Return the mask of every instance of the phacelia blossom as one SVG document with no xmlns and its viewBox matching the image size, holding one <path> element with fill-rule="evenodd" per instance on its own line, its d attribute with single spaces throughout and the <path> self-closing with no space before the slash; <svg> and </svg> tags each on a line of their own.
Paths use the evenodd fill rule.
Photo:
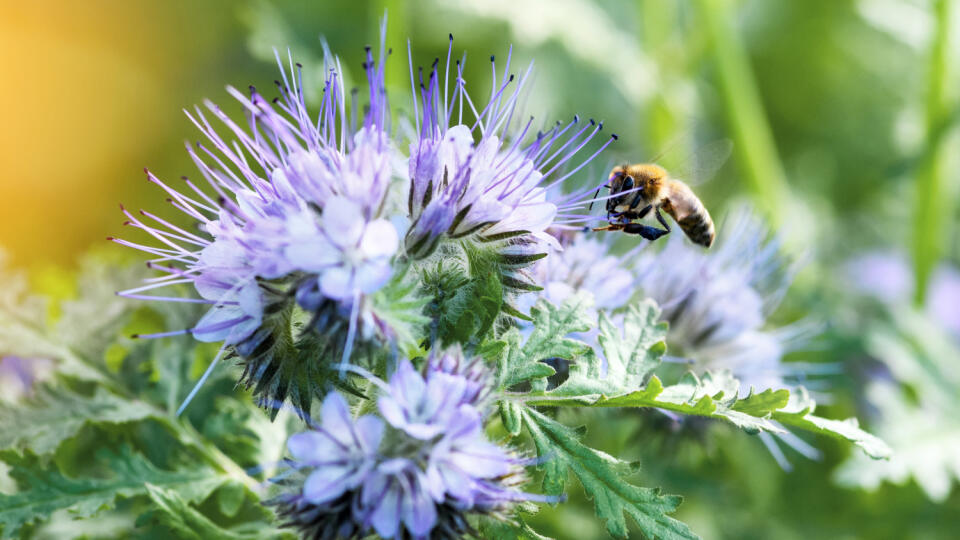
<svg viewBox="0 0 960 540">
<path fill-rule="evenodd" d="M 487 440 L 483 427 L 487 378 L 477 363 L 467 362 L 459 350 L 452 350 L 432 358 L 422 375 L 407 361 L 402 362 L 387 384 L 374 380 L 384 391 L 377 401 L 383 420 L 368 414 L 355 420 L 350 417 L 345 400 L 337 393 L 331 393 L 324 401 L 320 423 L 309 431 L 292 436 L 288 443 L 294 468 L 303 473 L 306 480 L 293 492 L 273 500 L 281 515 L 311 538 L 356 537 L 373 532 L 384 538 L 458 538 L 470 531 L 465 515 L 469 513 L 501 513 L 515 502 L 535 498 L 514 488 L 523 479 L 521 461 L 505 449 Z"/>
<path fill-rule="evenodd" d="M 688 359 L 696 371 L 729 370 L 740 380 L 741 394 L 770 389 L 793 388 L 805 378 L 808 365 L 783 363 L 783 355 L 807 342 L 813 331 L 809 323 L 770 329 L 766 319 L 775 309 L 792 281 L 793 269 L 782 254 L 776 237 L 771 239 L 763 223 L 745 208 L 736 208 L 730 214 L 732 219 L 720 230 L 717 243 L 709 252 L 693 245 L 680 235 L 673 235 L 661 251 L 640 257 L 636 265 L 637 284 L 644 294 L 658 302 L 663 310 L 662 318 L 669 322 L 667 342 L 672 354 Z M 793 468 L 776 441 L 780 440 L 801 454 L 812 459 L 819 459 L 820 452 L 789 431 L 774 436 L 766 432 L 760 434 L 761 440 L 784 470 Z"/>
<path fill-rule="evenodd" d="M 386 103 L 382 93 L 383 73 L 368 50 L 367 73 L 373 98 L 364 126 L 355 132 L 345 125 L 345 105 L 338 69 L 330 70 L 317 120 L 307 114 L 300 85 L 300 67 L 287 71 L 280 62 L 283 83 L 277 82 L 281 97 L 271 103 L 251 87 L 249 97 L 230 87 L 250 119 L 247 127 L 234 122 L 214 104 L 206 101 L 206 109 L 226 127 L 233 141 L 220 135 L 199 107 L 187 114 L 209 141 L 187 149 L 214 194 L 210 194 L 186 179 L 187 192 L 178 191 L 148 172 L 148 179 L 168 192 L 172 204 L 199 223 L 196 235 L 145 211 L 143 221 L 124 209 L 129 224 L 142 229 L 165 246 L 153 247 L 117 240 L 157 256 L 149 265 L 168 274 L 144 286 L 120 294 L 144 299 L 143 291 L 181 283 L 192 283 L 210 310 L 189 332 L 201 341 L 223 341 L 232 345 L 244 341 L 259 327 L 270 303 L 279 300 L 273 292 L 286 280 L 296 280 L 300 300 L 315 308 L 314 290 L 349 307 L 359 295 L 372 293 L 385 283 L 391 272 L 389 261 L 398 248 L 398 234 L 391 222 L 380 215 L 392 179 L 395 151 L 383 127 Z"/>
<path fill-rule="evenodd" d="M 564 231 L 556 235 L 563 249 L 551 252 L 549 256 L 536 262 L 530 272 L 537 284 L 543 288 L 540 296 L 558 305 L 576 292 L 589 292 L 593 297 L 596 309 L 611 311 L 624 307 L 636 294 L 636 279 L 631 267 L 631 261 L 646 244 L 640 244 L 628 253 L 618 256 L 611 253 L 609 242 L 605 239 L 582 233 L 571 233 Z"/>
<path fill-rule="evenodd" d="M 505 297 L 536 288 L 523 269 L 546 254 L 541 244 L 557 245 L 545 228 L 571 226 L 589 219 L 584 213 L 596 185 L 562 198 L 547 198 L 548 191 L 579 171 L 617 137 L 592 147 L 586 158 L 577 157 L 601 129 L 600 123 L 574 120 L 535 134 L 532 118 L 519 125 L 518 98 L 530 68 L 514 84 L 509 55 L 501 77 L 492 67 L 492 88 L 487 104 L 478 109 L 462 78 L 463 61 L 450 62 L 453 49 L 452 35 L 442 78 L 436 61 L 425 81 L 420 73 L 414 94 L 413 142 L 393 138 L 384 79 L 384 62 L 390 53 L 381 46 L 377 59 L 369 47 L 363 67 L 368 81 L 363 104 L 354 97 L 351 111 L 366 110 L 358 126 L 348 113 L 339 60 L 327 57 L 328 73 L 316 115 L 307 110 L 300 66 L 277 58 L 280 69 L 277 99 L 270 100 L 252 87 L 248 93 L 228 88 L 245 113 L 245 121 L 237 122 L 210 101 L 186 114 L 207 140 L 186 148 L 208 186 L 204 187 L 185 177 L 182 188 L 165 182 L 148 171 L 147 178 L 166 192 L 169 202 L 196 224 L 185 228 L 150 212 L 133 213 L 123 209 L 129 224 L 152 237 L 152 245 L 114 238 L 110 239 L 153 255 L 147 266 L 163 273 L 140 287 L 118 293 L 129 298 L 197 303 L 208 306 L 206 314 L 190 328 L 139 337 L 160 337 L 188 333 L 200 341 L 224 343 L 219 357 L 236 353 L 245 364 L 244 381 L 262 396 L 262 404 L 284 401 L 290 381 L 260 380 L 261 375 L 286 378 L 292 364 L 277 356 L 275 344 L 287 342 L 294 308 L 307 311 L 308 329 L 316 330 L 314 361 L 351 362 L 355 343 L 389 342 L 399 335 L 413 341 L 419 329 L 390 327 L 421 316 L 378 316 L 375 295 L 395 276 L 406 276 L 410 261 L 424 260 L 448 239 L 445 257 L 468 241 L 481 248 L 500 278 Z M 191 285 L 199 298 L 151 293 L 158 288 Z M 324 385 L 315 385 L 290 394 L 321 393 Z M 297 406 L 308 411 L 308 400 Z"/>
<path fill-rule="evenodd" d="M 782 255 L 777 239 L 769 239 L 766 228 L 744 208 L 732 213 L 731 222 L 718 233 L 718 244 L 707 252 L 686 242 L 682 235 L 672 235 L 662 250 L 654 254 L 648 253 L 638 259 L 636 269 L 638 286 L 645 295 L 657 301 L 663 310 L 663 319 L 669 322 L 668 341 L 672 351 L 695 362 L 697 369 L 729 369 L 741 381 L 743 392 L 790 386 L 783 381 L 792 372 L 781 363 L 782 356 L 797 344 L 804 331 L 790 328 L 771 330 L 766 327 L 766 319 L 778 305 L 792 279 L 793 271 Z"/>
<path fill-rule="evenodd" d="M 495 59 L 491 57 L 492 82 L 490 96 L 485 106 L 478 110 L 466 89 L 460 60 L 455 61 L 453 90 L 448 92 L 453 36 L 442 78 L 436 61 L 426 80 L 420 71 L 418 96 L 415 102 L 417 138 L 409 144 L 409 179 L 408 210 L 413 223 L 406 237 L 407 252 L 415 258 L 430 255 L 441 238 L 475 237 L 484 242 L 509 241 L 514 244 L 544 243 L 556 246 L 556 241 L 545 231 L 550 226 L 582 221 L 588 217 L 577 211 L 587 208 L 593 186 L 563 198 L 548 198 L 547 193 L 580 170 L 615 139 L 614 134 L 589 157 L 570 163 L 602 129 L 602 123 L 580 121 L 579 116 L 566 124 L 558 124 L 529 138 L 534 118 L 519 122 L 518 100 L 531 70 L 532 64 L 518 80 L 510 73 L 511 57 L 507 57 L 499 83 Z M 469 122 L 464 115 L 465 109 L 473 115 Z"/>
</svg>

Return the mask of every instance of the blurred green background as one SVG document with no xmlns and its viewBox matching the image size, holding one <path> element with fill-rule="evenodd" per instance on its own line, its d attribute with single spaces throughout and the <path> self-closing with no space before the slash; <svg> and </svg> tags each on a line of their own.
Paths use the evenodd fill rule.
<svg viewBox="0 0 960 540">
<path fill-rule="evenodd" d="M 844 374 L 831 381 L 834 417 L 871 414 L 860 393 L 862 376 L 876 361 L 862 338 L 878 325 L 912 342 L 924 337 L 898 330 L 893 312 L 923 305 L 931 275 L 958 260 L 956 192 L 960 177 L 955 129 L 960 50 L 960 8 L 948 0 L 751 0 L 651 1 L 520 0 L 323 2 L 211 1 L 3 1 L 0 22 L 0 94 L 5 112 L 0 137 L 0 240 L 15 265 L 29 268 L 36 286 L 43 290 L 47 275 L 68 272 L 79 255 L 120 230 L 119 201 L 133 208 L 163 209 L 163 197 L 140 173 L 145 165 L 167 180 L 195 172 L 182 146 L 199 135 L 180 111 L 208 97 L 234 111 L 223 85 L 273 87 L 272 47 L 290 48 L 314 82 L 322 78 L 320 35 L 342 56 L 348 78 L 358 76 L 363 44 L 377 42 L 377 18 L 389 10 L 388 43 L 396 52 L 387 74 L 396 119 L 410 111 L 405 39 L 411 36 L 415 66 L 446 54 L 447 32 L 454 33 L 456 50 L 469 50 L 466 80 L 475 93 L 487 91 L 490 53 L 502 60 L 512 43 L 517 69 L 536 58 L 536 73 L 525 108 L 548 122 L 576 114 L 601 119 L 622 138 L 596 170 L 621 160 L 643 161 L 669 148 L 669 155 L 692 155 L 708 141 L 729 138 L 734 142 L 733 158 L 697 191 L 717 217 L 736 200 L 749 199 L 784 235 L 789 249 L 807 261 L 777 318 L 787 321 L 810 316 L 827 327 L 818 350 L 796 355 L 796 360 L 842 364 Z M 851 450 L 830 441 L 817 441 L 825 456 L 819 463 L 792 456 L 794 471 L 783 472 L 758 442 L 723 426 L 710 426 L 706 435 L 669 437 L 637 429 L 637 417 L 611 412 L 593 442 L 613 454 L 642 460 L 641 482 L 687 497 L 678 517 L 706 538 L 955 538 L 960 530 L 959 490 L 935 502 L 912 480 L 867 491 L 838 487 L 831 474 Z M 876 252 L 899 254 L 906 264 L 909 291 L 893 305 L 847 299 L 842 269 L 853 255 Z M 532 521 L 547 535 L 583 539 L 605 537 L 589 506 L 575 491 L 570 502 L 543 512 Z M 941 369 L 960 369 L 955 342 L 935 358 Z M 954 475 L 960 477 L 960 446 L 953 446 Z M 956 418 L 944 415 L 954 423 L 932 431 L 960 433 Z"/>
</svg>

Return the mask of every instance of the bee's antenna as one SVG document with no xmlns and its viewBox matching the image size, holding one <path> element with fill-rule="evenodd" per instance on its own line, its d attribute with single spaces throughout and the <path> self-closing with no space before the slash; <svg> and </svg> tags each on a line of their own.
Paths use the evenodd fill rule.
<svg viewBox="0 0 960 540">
<path fill-rule="evenodd" d="M 588 212 L 592 211 L 592 207 L 600 191 L 604 186 L 600 186 L 595 192 L 588 208 Z"/>
<path fill-rule="evenodd" d="M 605 184 L 598 187 L 598 188 L 595 192 L 588 208 L 588 212 L 592 210 L 592 205 L 596 202 L 596 198 L 598 195 L 601 189 L 606 188 L 610 188 L 610 184 Z"/>
</svg>

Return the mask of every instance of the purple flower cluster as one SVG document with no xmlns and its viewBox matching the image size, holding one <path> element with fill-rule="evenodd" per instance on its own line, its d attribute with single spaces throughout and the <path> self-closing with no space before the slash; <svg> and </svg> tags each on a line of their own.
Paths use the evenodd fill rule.
<svg viewBox="0 0 960 540">
<path fill-rule="evenodd" d="M 509 54 L 498 85 L 495 61 L 491 56 L 492 82 L 489 100 L 483 110 L 477 110 L 467 91 L 462 75 L 462 61 L 456 60 L 453 89 L 448 96 L 452 35 L 444 75 L 440 77 L 437 61 L 425 82 L 420 72 L 419 95 L 415 102 L 417 139 L 410 143 L 408 210 L 413 221 L 405 240 L 407 252 L 414 258 L 428 257 L 443 238 L 462 238 L 475 235 L 485 242 L 513 239 L 513 243 L 558 245 L 546 228 L 582 221 L 586 216 L 575 212 L 590 203 L 592 186 L 563 198 L 548 198 L 547 193 L 580 170 L 617 138 L 614 134 L 591 155 L 574 165 L 567 165 L 602 130 L 602 123 L 582 122 L 577 116 L 568 124 L 559 124 L 528 139 L 534 119 L 512 126 L 519 116 L 518 101 L 533 65 L 514 84 L 515 76 L 510 74 L 511 58 Z M 472 123 L 465 123 L 464 106 L 473 114 Z"/>
<path fill-rule="evenodd" d="M 768 240 L 767 229 L 749 210 L 742 209 L 721 232 L 716 246 L 709 252 L 692 245 L 681 235 L 672 235 L 660 251 L 647 250 L 644 243 L 624 255 L 611 255 L 609 244 L 581 234 L 557 234 L 565 249 L 537 262 L 531 273 L 544 288 L 540 296 L 557 304 L 575 292 L 587 291 L 594 297 L 597 308 L 615 313 L 625 307 L 638 293 L 656 301 L 663 310 L 662 318 L 670 323 L 667 339 L 672 352 L 694 361 L 698 369 L 730 369 L 743 383 L 744 393 L 752 386 L 758 390 L 789 386 L 784 379 L 793 372 L 781 363 L 782 356 L 800 342 L 806 332 L 802 327 L 771 330 L 766 327 L 767 316 L 775 309 L 792 279 L 792 269 L 787 265 L 776 240 Z"/>
<path fill-rule="evenodd" d="M 305 309 L 315 309 L 323 297 L 347 306 L 381 287 L 392 274 L 390 262 L 398 247 L 398 233 L 390 221 L 381 216 L 390 183 L 396 174 L 397 155 L 383 126 L 387 103 L 382 93 L 383 69 L 368 50 L 366 69 L 373 98 L 363 127 L 348 135 L 344 99 L 338 70 L 332 69 L 326 83 L 320 115 L 315 122 L 309 118 L 300 86 L 300 67 L 281 68 L 280 97 L 270 102 L 252 88 L 247 96 L 232 88 L 228 89 L 246 110 L 250 125 L 241 127 L 211 102 L 205 102 L 209 113 L 226 127 L 233 140 L 221 136 L 200 107 L 186 114 L 206 137 L 209 144 L 200 143 L 187 149 L 213 192 L 208 193 L 186 178 L 187 192 L 175 189 L 148 172 L 148 179 L 168 192 L 171 204 L 197 221 L 201 232 L 195 234 L 145 211 L 140 219 L 124 209 L 130 224 L 144 230 L 164 247 L 147 246 L 117 239 L 119 243 L 135 247 L 156 256 L 149 265 L 168 274 L 142 287 L 120 293 L 134 298 L 182 299 L 141 295 L 144 291 L 182 283 L 192 283 L 202 299 L 192 301 L 211 305 L 208 313 L 189 331 L 199 340 L 240 344 L 260 326 L 278 283 L 295 279 L 296 297 Z"/>
<path fill-rule="evenodd" d="M 730 221 L 721 229 L 717 244 L 709 253 L 689 245 L 679 236 L 672 238 L 660 252 L 640 257 L 636 266 L 639 287 L 645 295 L 657 301 L 663 309 L 663 318 L 670 323 L 668 341 L 681 355 L 694 361 L 699 369 L 730 369 L 741 381 L 743 391 L 773 389 L 792 386 L 785 381 L 794 373 L 782 360 L 783 355 L 804 342 L 810 329 L 803 325 L 770 329 L 766 326 L 767 319 L 777 306 L 792 281 L 793 269 L 782 255 L 778 241 L 770 238 L 765 225 L 748 210 L 742 208 L 730 213 Z"/>
<path fill-rule="evenodd" d="M 503 510 L 511 503 L 531 497 L 512 488 L 522 477 L 521 463 L 508 452 L 487 440 L 483 428 L 483 403 L 487 386 L 481 365 L 467 362 L 459 351 L 452 351 L 432 359 L 422 375 L 407 361 L 402 362 L 387 384 L 374 380 L 384 390 L 377 403 L 382 419 L 370 414 L 353 420 L 346 401 L 338 392 L 329 394 L 323 404 L 320 424 L 310 431 L 293 435 L 288 442 L 294 466 L 307 474 L 300 492 L 279 498 L 280 513 L 307 533 L 324 537 L 320 532 L 328 530 L 347 538 L 373 531 L 381 537 L 454 538 L 467 531 L 464 514 L 472 512 L 490 513 Z"/>
<path fill-rule="evenodd" d="M 383 63 L 389 53 L 381 46 L 377 59 L 368 47 L 364 67 L 368 81 L 366 111 L 359 127 L 350 120 L 339 61 L 328 58 L 328 73 L 316 117 L 307 112 L 300 66 L 280 60 L 279 96 L 271 101 L 251 87 L 248 94 L 228 88 L 244 110 L 246 122 L 237 122 L 210 101 L 186 113 L 207 140 L 186 148 L 206 182 L 205 189 L 186 177 L 178 189 L 147 172 L 148 179 L 166 192 L 169 203 L 195 222 L 196 227 L 182 227 L 144 210 L 138 216 L 124 209 L 128 224 L 151 236 L 153 244 L 110 238 L 154 256 L 147 265 L 163 274 L 139 287 L 118 293 L 129 298 L 197 303 L 209 308 L 193 327 L 139 337 L 162 337 L 187 333 L 201 341 L 222 343 L 246 362 L 247 383 L 271 389 L 265 403 L 285 400 L 287 381 L 257 381 L 258 374 L 289 373 L 304 366 L 280 366 L 284 358 L 272 358 L 273 344 L 288 342 L 292 320 L 310 320 L 324 356 L 351 363 L 355 340 L 378 344 L 403 336 L 411 343 L 425 337 L 416 325 L 422 313 L 384 313 L 399 306 L 423 306 L 425 302 L 393 300 L 394 305 L 378 307 L 376 295 L 395 275 L 407 279 L 410 261 L 428 258 L 445 241 L 467 259 L 465 241 L 485 251 L 499 272 L 505 296 L 535 289 L 522 269 L 545 255 L 543 244 L 558 246 L 546 227 L 571 227 L 588 219 L 584 213 L 596 184 L 563 198 L 548 198 L 563 181 L 578 172 L 617 137 L 613 136 L 584 159 L 572 161 L 602 129 L 600 124 L 579 119 L 533 134 L 533 118 L 517 126 L 519 96 L 530 69 L 514 84 L 509 55 L 499 83 L 495 63 L 491 94 L 479 111 L 466 89 L 462 61 L 456 61 L 451 91 L 452 36 L 443 78 L 436 61 L 425 82 L 421 71 L 414 106 L 415 136 L 411 142 L 391 139 Z M 192 284 L 199 298 L 156 294 L 153 290 Z M 307 316 L 290 315 L 296 308 L 307 312 Z M 351 111 L 365 107 L 355 98 Z"/>
</svg>

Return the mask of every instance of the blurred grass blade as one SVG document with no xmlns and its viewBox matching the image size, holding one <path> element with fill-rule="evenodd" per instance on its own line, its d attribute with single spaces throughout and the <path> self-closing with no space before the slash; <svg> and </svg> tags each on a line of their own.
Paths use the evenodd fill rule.
<svg viewBox="0 0 960 540">
<path fill-rule="evenodd" d="M 784 218 L 786 211 L 785 205 L 788 188 L 782 166 L 780 162 L 744 47 L 731 22 L 729 2 L 725 0 L 699 0 L 698 5 L 710 45 L 709 49 L 716 65 L 719 87 L 724 104 L 723 110 L 735 145 L 736 158 L 751 193 L 772 223 L 778 226 Z"/>
<path fill-rule="evenodd" d="M 948 129 L 941 128 L 951 114 L 948 93 L 950 59 L 949 55 L 952 0 L 939 0 L 934 3 L 935 29 L 930 48 L 925 112 L 926 132 L 926 151 L 917 171 L 912 250 L 915 281 L 915 301 L 919 306 L 924 303 L 928 282 L 935 267 L 942 256 L 950 225 L 949 215 L 952 209 L 953 190 L 949 190 L 945 184 L 946 154 L 942 149 L 944 137 Z"/>
</svg>

